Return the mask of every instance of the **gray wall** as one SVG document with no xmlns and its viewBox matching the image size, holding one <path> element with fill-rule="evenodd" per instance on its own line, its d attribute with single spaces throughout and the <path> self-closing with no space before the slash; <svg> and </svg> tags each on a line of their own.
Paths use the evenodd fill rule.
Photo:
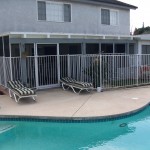
<svg viewBox="0 0 150 150">
<path fill-rule="evenodd" d="M 37 1 L 35 0 L 1 0 L 0 3 L 0 35 L 1 33 L 10 32 L 54 32 L 59 33 L 57 32 L 70 33 L 74 33 L 95 34 L 114 34 L 129 35 L 130 31 L 130 11 L 126 9 L 121 9 L 117 8 L 118 11 L 119 9 L 119 25 L 117 26 L 101 25 L 100 13 L 100 9 L 102 6 L 91 5 L 87 4 L 76 3 L 72 3 L 72 22 L 70 23 L 65 22 L 65 23 L 48 22 L 42 21 L 37 21 Z"/>
</svg>

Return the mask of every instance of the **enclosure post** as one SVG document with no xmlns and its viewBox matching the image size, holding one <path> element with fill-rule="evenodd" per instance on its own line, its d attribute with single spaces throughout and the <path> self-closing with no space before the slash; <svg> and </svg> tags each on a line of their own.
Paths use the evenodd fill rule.
<svg viewBox="0 0 150 150">
<path fill-rule="evenodd" d="M 20 44 L 21 55 L 21 59 L 22 73 L 22 82 L 25 84 L 27 84 L 27 73 L 26 60 L 27 62 L 25 51 L 25 44 L 23 43 Z"/>
<path fill-rule="evenodd" d="M 59 44 L 57 44 L 57 63 L 58 75 L 58 82 L 60 85 L 60 61 L 59 48 Z"/>
<path fill-rule="evenodd" d="M 13 79 L 12 66 L 12 57 L 11 53 L 12 55 L 11 50 L 11 44 L 9 42 L 9 47 L 10 59 L 10 76 L 12 81 Z"/>
<path fill-rule="evenodd" d="M 2 72 L 1 74 L 3 65 L 2 60 L 3 62 L 3 60 L 1 56 L 0 57 L 0 63 L 2 63 L 2 66 L 0 68 L 0 85 L 2 85 Z"/>
<path fill-rule="evenodd" d="M 37 51 L 37 45 L 38 44 L 34 43 L 34 53 L 35 67 L 35 74 L 36 86 L 37 90 L 39 86 L 39 82 L 37 81 L 39 81 L 38 74 L 38 64 Z"/>
<path fill-rule="evenodd" d="M 4 78 L 4 86 L 7 87 L 6 74 L 6 62 L 5 58 L 6 60 L 5 53 L 4 41 L 4 37 L 2 37 L 3 47 L 3 64 Z"/>
</svg>

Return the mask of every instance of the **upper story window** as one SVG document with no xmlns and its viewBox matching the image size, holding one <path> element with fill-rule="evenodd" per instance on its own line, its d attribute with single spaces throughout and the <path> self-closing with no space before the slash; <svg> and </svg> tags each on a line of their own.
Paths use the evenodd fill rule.
<svg viewBox="0 0 150 150">
<path fill-rule="evenodd" d="M 69 4 L 59 3 L 44 1 L 38 1 L 38 20 L 52 21 L 57 22 L 71 22 L 71 5 Z"/>
<path fill-rule="evenodd" d="M 114 26 L 118 25 L 118 11 L 106 9 L 101 9 L 101 24 L 110 25 L 114 25 Z"/>
</svg>

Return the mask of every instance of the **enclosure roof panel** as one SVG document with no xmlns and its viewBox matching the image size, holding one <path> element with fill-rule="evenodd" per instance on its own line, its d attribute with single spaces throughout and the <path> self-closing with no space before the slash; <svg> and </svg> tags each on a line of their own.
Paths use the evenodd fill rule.
<svg viewBox="0 0 150 150">
<path fill-rule="evenodd" d="M 85 34 L 69 33 L 53 33 L 37 32 L 8 32 L 10 33 L 6 33 L 2 35 L 0 35 L 0 37 L 5 36 L 9 36 L 11 38 L 19 38 L 17 39 L 26 38 L 35 38 L 33 39 L 39 38 L 44 39 L 48 38 L 55 39 L 100 39 L 98 40 L 105 39 L 110 39 L 114 40 L 112 39 L 121 40 L 119 39 L 124 40 L 133 40 L 134 36 L 128 35 L 112 35 L 96 34 Z"/>
</svg>

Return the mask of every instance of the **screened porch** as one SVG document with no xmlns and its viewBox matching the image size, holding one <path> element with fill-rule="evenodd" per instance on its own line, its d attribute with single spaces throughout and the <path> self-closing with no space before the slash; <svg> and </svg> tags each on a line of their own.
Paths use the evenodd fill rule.
<svg viewBox="0 0 150 150">
<path fill-rule="evenodd" d="M 68 76 L 80 81 L 91 82 L 93 83 L 95 88 L 99 86 L 103 87 L 104 89 L 136 85 L 140 83 L 147 83 L 147 79 L 139 82 L 140 70 L 140 66 L 142 65 L 142 61 L 141 57 L 149 57 L 136 55 L 137 51 L 136 46 L 136 42 L 130 37 L 123 37 L 103 36 L 99 35 L 95 36 L 91 35 L 55 35 L 45 34 L 47 35 L 39 34 L 34 35 L 28 34 L 18 34 L 14 33 L 7 36 L 0 37 L 0 61 L 1 65 L 0 70 L 1 70 L 0 77 L 0 84 L 7 87 L 7 81 L 12 80 L 19 80 L 30 87 L 34 87 L 38 89 L 42 89 L 56 87 L 60 86 L 59 80 L 63 77 Z M 147 58 L 146 64 L 149 63 L 149 58 Z"/>
</svg>

